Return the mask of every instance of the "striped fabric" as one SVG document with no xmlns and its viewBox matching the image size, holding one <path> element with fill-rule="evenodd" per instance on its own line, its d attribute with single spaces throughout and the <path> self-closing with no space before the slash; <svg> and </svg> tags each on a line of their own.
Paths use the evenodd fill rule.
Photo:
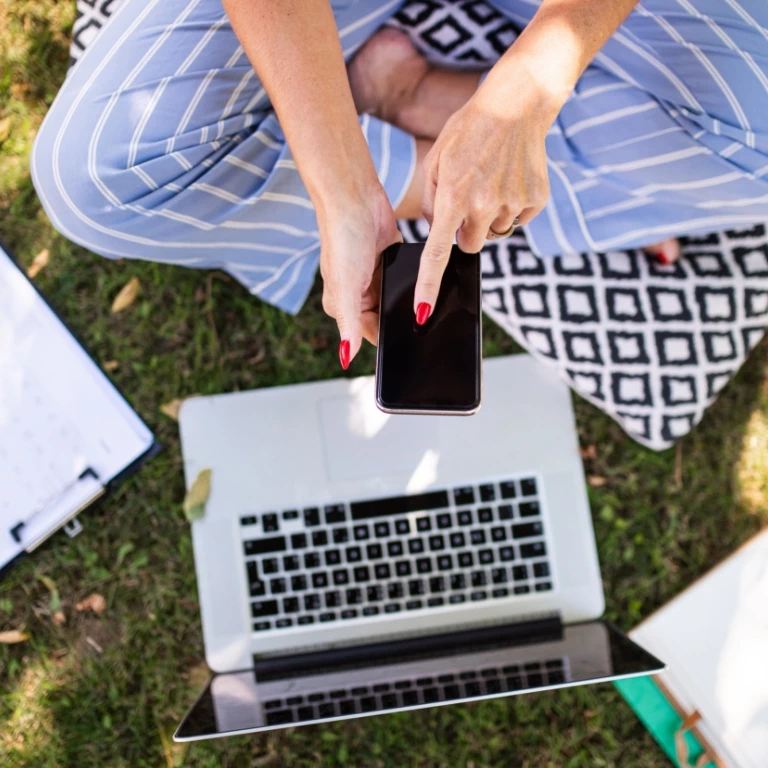
<svg viewBox="0 0 768 768">
<path fill-rule="evenodd" d="M 259 297 L 292 313 L 299 310 L 312 284 L 320 252 L 315 214 L 268 99 L 232 31 L 219 0 L 122 0 L 117 12 L 93 42 L 64 85 L 38 135 L 32 158 L 34 184 L 53 223 L 65 236 L 104 256 L 136 258 L 226 270 Z M 666 237 L 742 226 L 768 219 L 768 4 L 763 0 L 648 0 L 640 4 L 588 68 L 546 139 L 552 196 L 546 210 L 525 229 L 532 250 L 540 256 L 632 248 Z M 385 190 L 395 206 L 411 182 L 415 158 L 413 137 L 373 117 L 362 116 L 360 123 Z M 331 0 L 347 59 L 402 5 L 402 0 Z M 495 0 L 492 4 L 510 20 L 510 38 L 529 21 L 539 4 L 533 0 Z"/>
</svg>

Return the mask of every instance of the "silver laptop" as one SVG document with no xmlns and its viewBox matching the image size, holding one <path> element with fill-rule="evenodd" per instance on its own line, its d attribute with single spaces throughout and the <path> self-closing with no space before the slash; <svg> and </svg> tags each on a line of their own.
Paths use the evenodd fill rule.
<svg viewBox="0 0 768 768">
<path fill-rule="evenodd" d="M 471 418 L 387 415 L 376 409 L 373 378 L 343 379 L 187 400 L 181 411 L 180 426 L 188 487 L 202 469 L 212 469 L 212 489 L 204 517 L 192 524 L 192 531 L 207 662 L 214 675 L 174 735 L 177 740 L 193 740 L 620 678 L 660 671 L 664 665 L 600 618 L 605 605 L 569 390 L 549 371 L 524 354 L 484 362 L 484 408 Z"/>
</svg>

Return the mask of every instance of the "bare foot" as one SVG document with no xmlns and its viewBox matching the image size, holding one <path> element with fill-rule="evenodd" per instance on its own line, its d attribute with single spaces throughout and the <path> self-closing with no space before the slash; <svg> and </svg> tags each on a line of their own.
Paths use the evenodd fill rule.
<svg viewBox="0 0 768 768">
<path fill-rule="evenodd" d="M 663 264 L 671 264 L 677 261 L 680 257 L 680 245 L 677 239 L 671 238 L 643 248 L 646 253 L 657 258 Z"/>
<path fill-rule="evenodd" d="M 353 96 L 358 112 L 372 114 L 390 123 L 398 124 L 398 114 L 402 108 L 410 104 L 420 83 L 431 69 L 425 58 L 415 49 L 408 36 L 399 30 L 385 27 L 376 33 L 360 50 L 348 66 L 348 75 Z"/>
</svg>

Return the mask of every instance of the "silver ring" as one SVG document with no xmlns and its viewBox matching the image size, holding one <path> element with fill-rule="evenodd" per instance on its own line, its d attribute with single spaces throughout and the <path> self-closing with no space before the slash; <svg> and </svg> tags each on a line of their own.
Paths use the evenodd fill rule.
<svg viewBox="0 0 768 768">
<path fill-rule="evenodd" d="M 511 226 L 506 232 L 502 233 L 498 233 L 491 229 L 488 230 L 487 239 L 489 240 L 502 239 L 511 236 L 519 224 L 519 219 L 516 217 L 513 221 Z"/>
</svg>

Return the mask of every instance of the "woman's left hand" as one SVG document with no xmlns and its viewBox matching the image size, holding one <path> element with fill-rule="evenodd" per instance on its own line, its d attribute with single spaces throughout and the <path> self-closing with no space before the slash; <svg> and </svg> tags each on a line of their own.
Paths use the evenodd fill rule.
<svg viewBox="0 0 768 768">
<path fill-rule="evenodd" d="M 519 101 L 501 106 L 495 98 L 487 79 L 469 102 L 449 119 L 426 158 L 424 166 L 426 180 L 422 212 L 432 227 L 422 254 L 419 275 L 414 298 L 414 310 L 420 323 L 425 321 L 435 306 L 443 273 L 449 258 L 454 237 L 462 250 L 471 253 L 480 252 L 490 232 L 505 233 L 516 222 L 525 225 L 545 207 L 549 194 L 545 146 L 545 136 L 557 112 L 547 107 L 534 92 L 526 99 L 521 88 Z"/>
</svg>

